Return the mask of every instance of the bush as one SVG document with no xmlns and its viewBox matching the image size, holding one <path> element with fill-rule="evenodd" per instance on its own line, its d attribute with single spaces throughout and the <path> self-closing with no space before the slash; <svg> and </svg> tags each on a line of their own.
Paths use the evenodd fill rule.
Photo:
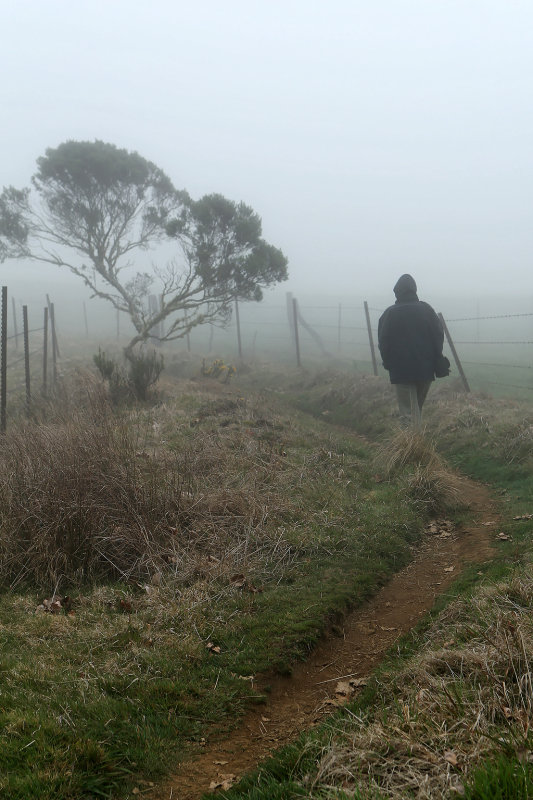
<svg viewBox="0 0 533 800">
<path fill-rule="evenodd" d="M 115 405 L 133 398 L 144 401 L 148 399 L 149 389 L 157 382 L 164 367 L 163 357 L 153 351 L 149 353 L 143 352 L 128 354 L 128 375 L 119 365 L 115 359 L 109 357 L 100 348 L 98 354 L 93 356 L 93 360 L 101 376 L 109 385 L 111 399 Z"/>
<path fill-rule="evenodd" d="M 164 361 L 162 356 L 153 351 L 147 353 L 143 351 L 137 353 L 133 353 L 128 356 L 129 370 L 129 380 L 132 388 L 137 399 L 143 400 L 147 399 L 149 389 L 157 382 L 164 367 Z"/>
<path fill-rule="evenodd" d="M 93 360 L 103 380 L 107 382 L 109 387 L 110 397 L 115 406 L 132 398 L 134 395 L 131 389 L 130 381 L 115 359 L 108 357 L 106 353 L 99 348 L 99 352 L 93 356 Z"/>
</svg>

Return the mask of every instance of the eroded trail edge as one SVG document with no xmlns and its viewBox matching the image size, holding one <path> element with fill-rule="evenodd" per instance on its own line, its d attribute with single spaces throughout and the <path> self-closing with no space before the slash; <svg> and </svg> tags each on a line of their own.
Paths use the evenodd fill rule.
<svg viewBox="0 0 533 800">
<path fill-rule="evenodd" d="M 227 786 L 253 768 L 273 751 L 293 740 L 301 731 L 314 725 L 339 704 L 339 698 L 336 694 L 339 682 L 365 677 L 376 667 L 396 640 L 415 626 L 432 607 L 437 597 L 444 593 L 466 564 L 488 562 L 494 555 L 495 526 L 488 524 L 496 519 L 489 492 L 485 486 L 464 479 L 466 500 L 474 514 L 472 522 L 448 535 L 428 534 L 416 551 L 412 562 L 392 579 L 368 602 L 347 616 L 338 635 L 328 637 L 319 644 L 306 662 L 297 664 L 291 676 L 267 681 L 271 688 L 267 702 L 249 711 L 238 728 L 223 738 L 210 739 L 196 758 L 181 764 L 176 773 L 150 796 L 159 800 L 196 800 L 218 783 Z"/>
</svg>

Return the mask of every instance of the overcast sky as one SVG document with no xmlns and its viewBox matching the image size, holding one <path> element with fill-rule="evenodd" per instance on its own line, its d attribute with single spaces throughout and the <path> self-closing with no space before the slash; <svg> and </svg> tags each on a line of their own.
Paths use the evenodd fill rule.
<svg viewBox="0 0 533 800">
<path fill-rule="evenodd" d="M 248 203 L 262 216 L 265 238 L 289 257 L 289 289 L 323 291 L 329 295 L 388 293 L 399 274 L 409 270 L 418 281 L 421 297 L 437 293 L 472 294 L 499 291 L 531 297 L 533 290 L 533 2 L 525 0 L 156 0 L 0 0 L 2 27 L 0 99 L 1 185 L 27 186 L 38 156 L 67 139 L 101 139 L 140 153 L 166 171 L 177 186 L 197 196 L 215 191 Z"/>
</svg>

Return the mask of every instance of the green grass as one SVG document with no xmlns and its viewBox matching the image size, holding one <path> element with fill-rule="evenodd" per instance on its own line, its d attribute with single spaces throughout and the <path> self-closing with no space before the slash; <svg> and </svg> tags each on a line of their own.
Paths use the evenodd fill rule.
<svg viewBox="0 0 533 800">
<path fill-rule="evenodd" d="M 73 597 L 73 615 L 37 612 L 37 607 L 55 588 L 4 593 L 0 599 L 0 794 L 14 800 L 78 800 L 82 798 L 120 798 L 144 781 L 156 781 L 212 734 L 231 727 L 250 703 L 261 702 L 261 695 L 245 677 L 269 670 L 287 671 L 311 649 L 331 621 L 365 599 L 410 559 L 410 547 L 421 533 L 422 517 L 403 503 L 397 485 L 374 482 L 370 449 L 358 440 L 332 431 L 306 416 L 284 416 L 259 400 L 219 404 L 200 393 L 140 414 L 153 433 L 151 446 L 184 451 L 192 445 L 200 459 L 205 441 L 209 460 L 226 448 L 236 464 L 235 471 L 221 476 L 214 460 L 214 479 L 238 494 L 241 486 L 259 481 L 262 501 L 273 506 L 256 542 L 251 534 L 248 579 L 258 592 L 236 587 L 222 568 L 212 577 L 204 563 L 211 550 L 197 553 L 199 571 L 184 582 L 169 574 L 158 587 L 138 581 L 93 586 L 61 587 Z M 190 483 L 191 492 L 206 492 L 207 471 Z M 221 650 L 209 651 L 208 641 Z M 214 548 L 218 561 L 224 553 Z"/>
<path fill-rule="evenodd" d="M 440 450 L 456 466 L 475 479 L 491 484 L 502 519 L 501 527 L 512 539 L 496 543 L 497 557 L 488 565 L 468 567 L 445 596 L 438 600 L 432 613 L 398 643 L 376 672 L 375 677 L 349 708 L 349 718 L 363 718 L 387 715 L 381 684 L 384 679 L 392 687 L 399 671 L 409 671 L 412 659 L 417 659 L 424 643 L 453 598 L 476 597 L 479 587 L 498 583 L 509 587 L 517 574 L 528 573 L 531 554 L 532 520 L 513 520 L 513 517 L 533 512 L 533 452 L 517 433 L 531 425 L 531 407 L 483 398 L 465 398 L 466 408 L 440 401 L 426 414 L 430 433 Z M 367 783 L 362 770 L 359 784 L 351 786 L 348 793 L 329 779 L 326 789 L 317 778 L 317 763 L 348 717 L 342 710 L 318 728 L 301 736 L 299 740 L 275 755 L 224 795 L 225 800 L 266 800 L 276 797 L 282 798 L 311 797 L 317 800 L 348 798 L 381 798 L 379 790 Z M 385 414 L 385 408 L 390 407 L 391 399 L 374 390 L 373 404 L 367 400 L 361 414 L 355 412 L 361 408 L 354 400 L 358 392 L 344 391 L 337 386 L 332 390 L 329 382 L 319 383 L 300 393 L 286 392 L 288 400 L 307 412 L 337 425 L 342 424 L 373 435 L 388 435 L 394 423 L 392 416 Z M 495 731 L 494 758 L 478 766 L 464 783 L 465 796 L 473 800 L 525 798 L 533 795 L 531 766 L 520 763 L 516 757 L 516 748 L 497 747 L 499 737 L 508 740 L 506 725 Z M 458 683 L 456 703 L 471 699 L 467 689 Z M 471 632 L 465 631 L 457 642 L 463 647 L 470 647 Z M 456 709 L 448 724 L 452 726 L 460 714 Z M 523 604 L 522 597 L 513 600 L 513 591 L 509 589 L 510 601 Z M 481 630 L 485 627 L 484 619 L 478 619 Z M 406 789 L 401 798 L 412 794 Z"/>
<path fill-rule="evenodd" d="M 138 582 L 68 589 L 74 598 L 74 616 L 34 613 L 39 603 L 53 592 L 5 593 L 0 600 L 0 794 L 13 799 L 76 800 L 83 798 L 119 798 L 144 781 L 156 781 L 212 734 L 233 726 L 250 703 L 261 702 L 261 695 L 245 677 L 273 669 L 286 674 L 296 659 L 304 658 L 331 621 L 369 596 L 410 559 L 410 548 L 420 535 L 423 517 L 405 504 L 400 482 L 375 482 L 371 447 L 338 426 L 355 429 L 382 440 L 394 429 L 392 392 L 384 381 L 366 377 L 360 382 L 301 374 L 296 382 L 285 375 L 250 377 L 250 384 L 269 384 L 268 401 L 246 390 L 246 399 L 219 397 L 189 384 L 177 403 L 164 399 L 158 408 L 144 408 L 141 416 L 151 432 L 147 446 L 205 459 L 205 468 L 187 485 L 194 496 L 206 493 L 208 469 L 228 493 L 237 495 L 247 486 L 260 487 L 259 500 L 268 511 L 259 539 L 252 538 L 246 578 L 261 592 L 250 592 L 231 584 L 231 566 L 212 575 L 204 560 L 225 554 L 218 539 L 205 539 L 198 566 L 185 581 L 170 577 L 148 591 Z M 505 490 L 500 503 L 512 541 L 498 543 L 500 556 L 492 566 L 468 570 L 454 588 L 457 595 L 472 590 L 479 581 L 505 578 L 527 557 L 532 524 L 511 517 L 528 511 L 533 488 L 527 450 L 514 419 L 501 420 L 503 406 L 495 408 L 487 422 L 481 400 L 450 412 L 436 395 L 426 417 L 441 451 L 467 473 Z M 285 749 L 223 797 L 259 800 L 308 796 L 306 776 L 312 775 L 321 749 L 326 746 L 340 717 L 336 714 L 329 723 Z M 396 648 L 396 667 L 418 652 L 421 641 L 445 603 L 441 601 L 439 608 Z M 371 683 L 352 709 L 366 711 L 379 702 L 378 683 Z M 233 472 L 220 471 L 217 460 L 221 452 L 234 456 Z M 235 543 L 225 532 L 224 545 L 229 551 Z M 218 653 L 207 650 L 208 641 L 221 649 Z M 132 605 L 126 614 L 120 600 Z"/>
</svg>

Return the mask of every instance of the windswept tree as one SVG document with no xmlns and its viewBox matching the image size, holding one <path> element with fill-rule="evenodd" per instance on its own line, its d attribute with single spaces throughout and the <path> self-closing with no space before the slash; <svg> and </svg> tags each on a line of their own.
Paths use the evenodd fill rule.
<svg viewBox="0 0 533 800">
<path fill-rule="evenodd" d="M 248 206 L 213 193 L 195 202 L 186 191 L 177 191 L 163 171 L 139 155 L 100 141 L 90 142 L 67 141 L 39 158 L 30 189 L 5 188 L 0 196 L 0 260 L 18 258 L 65 267 L 80 277 L 94 295 L 110 302 L 116 309 L 129 315 L 136 332 L 124 351 L 130 360 L 136 345 L 156 336 L 165 340 L 179 338 L 200 323 L 227 319 L 234 299 L 261 300 L 263 289 L 287 278 L 287 260 L 281 251 L 263 240 L 260 217 Z M 175 244 L 175 256 L 168 261 L 154 264 L 148 253 L 164 243 Z M 146 300 L 151 290 L 161 298 L 157 308 L 150 307 Z M 165 332 L 157 334 L 165 320 Z"/>
</svg>

